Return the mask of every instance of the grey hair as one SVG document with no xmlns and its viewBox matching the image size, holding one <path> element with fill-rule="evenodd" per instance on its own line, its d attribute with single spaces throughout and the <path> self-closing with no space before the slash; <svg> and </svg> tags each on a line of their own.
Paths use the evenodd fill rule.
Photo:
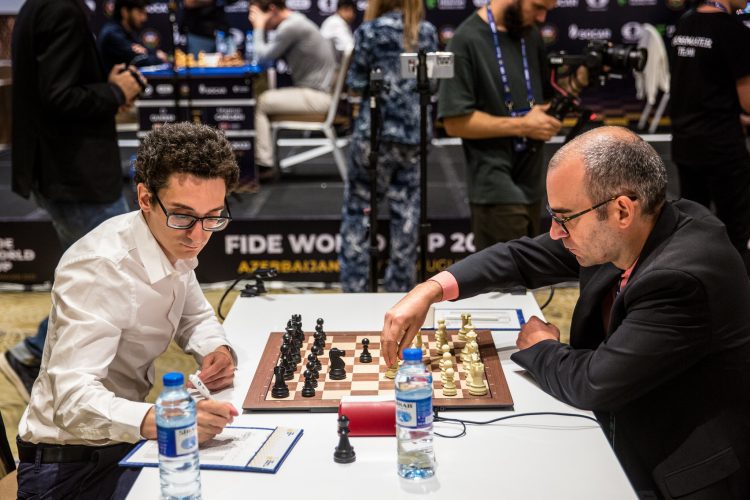
<svg viewBox="0 0 750 500">
<path fill-rule="evenodd" d="M 549 169 L 554 169 L 567 159 L 578 157 L 583 161 L 585 172 L 584 180 L 585 184 L 584 189 L 595 204 L 615 196 L 621 195 L 634 196 L 640 201 L 644 214 L 653 215 L 660 209 L 666 198 L 667 175 L 665 166 L 660 156 L 653 147 L 636 134 L 622 127 L 600 127 L 582 134 L 563 146 L 550 160 Z M 606 217 L 606 207 L 600 207 L 597 211 L 601 219 Z"/>
</svg>

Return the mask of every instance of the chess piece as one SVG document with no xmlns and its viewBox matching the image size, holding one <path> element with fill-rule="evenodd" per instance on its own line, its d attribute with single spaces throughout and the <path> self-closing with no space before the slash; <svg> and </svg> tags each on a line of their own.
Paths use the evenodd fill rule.
<svg viewBox="0 0 750 500">
<path fill-rule="evenodd" d="M 484 374 L 485 368 L 483 363 L 479 361 L 471 362 L 471 379 L 468 385 L 469 394 L 473 396 L 483 396 L 487 394 L 488 390 L 484 381 Z"/>
<path fill-rule="evenodd" d="M 349 420 L 345 415 L 341 415 L 338 419 L 338 428 L 339 442 L 334 451 L 334 462 L 343 464 L 355 462 L 356 456 L 354 449 L 351 445 L 348 438 L 349 430 L 348 426 Z"/>
<path fill-rule="evenodd" d="M 435 334 L 435 340 L 436 346 L 441 347 L 442 345 L 447 343 L 447 333 L 444 319 L 440 319 L 438 322 L 438 327 Z"/>
<path fill-rule="evenodd" d="M 276 366 L 274 369 L 275 379 L 275 383 L 272 389 L 271 394 L 273 398 L 284 398 L 288 397 L 290 393 L 288 388 L 285 382 L 284 375 L 285 375 L 283 366 Z"/>
<path fill-rule="evenodd" d="M 452 362 L 452 358 L 449 352 L 445 352 L 442 354 L 442 358 L 440 362 L 441 374 L 441 380 L 444 384 L 446 380 L 446 373 L 447 369 L 452 368 L 453 364 Z"/>
<path fill-rule="evenodd" d="M 345 361 L 341 358 L 345 355 L 345 351 L 339 349 L 334 347 L 329 350 L 329 357 L 330 363 L 328 376 L 331 380 L 342 380 L 346 378 Z"/>
<path fill-rule="evenodd" d="M 316 391 L 312 384 L 312 378 L 310 372 L 306 370 L 305 375 L 305 380 L 303 388 L 300 394 L 304 397 L 311 397 L 315 396 Z"/>
<path fill-rule="evenodd" d="M 443 385 L 442 391 L 443 395 L 449 397 L 457 395 L 457 391 L 455 381 L 454 383 L 455 372 L 452 367 L 445 370 L 445 381 Z"/>
<path fill-rule="evenodd" d="M 322 368 L 322 365 L 316 354 L 312 352 L 307 357 L 308 361 L 313 361 L 315 364 L 315 368 L 318 373 Z"/>
<path fill-rule="evenodd" d="M 323 328 L 324 321 L 322 318 L 318 318 L 316 322 L 316 331 L 320 331 L 324 342 L 327 340 L 327 336 Z"/>
<path fill-rule="evenodd" d="M 362 341 L 363 350 L 359 357 L 360 363 L 372 363 L 372 358 L 371 354 L 369 351 L 369 344 L 370 342 L 368 338 L 364 338 Z"/>
<path fill-rule="evenodd" d="M 461 313 L 461 320 L 462 324 L 458 332 L 458 340 L 462 342 L 466 342 L 466 333 L 468 333 L 467 325 L 469 322 L 469 315 L 466 313 Z"/>
<path fill-rule="evenodd" d="M 315 363 L 311 361 L 308 361 L 306 365 L 307 370 L 305 370 L 310 372 L 312 377 L 312 384 L 314 388 L 318 388 L 318 381 L 317 381 L 319 377 L 317 370 L 315 368 Z"/>
<path fill-rule="evenodd" d="M 465 344 L 461 352 L 461 359 L 463 363 L 464 358 L 468 358 L 473 351 L 474 353 L 474 348 L 478 349 L 476 342 L 477 335 L 473 328 L 473 324 L 469 323 L 466 325 L 467 331 L 464 337 Z M 472 346 L 472 341 L 474 342 Z"/>
<path fill-rule="evenodd" d="M 389 367 L 388 368 L 385 373 L 384 376 L 389 379 L 395 379 L 399 367 L 399 363 L 397 360 L 394 364 Z"/>
<path fill-rule="evenodd" d="M 309 377 L 311 387 L 313 388 L 317 388 L 318 384 L 317 380 L 315 377 L 315 373 L 309 370 L 305 370 L 304 374 L 303 375 L 305 379 L 306 383 Z"/>
<path fill-rule="evenodd" d="M 322 336 L 321 332 L 316 331 L 313 335 L 314 339 L 313 347 L 312 348 L 312 352 L 318 356 L 323 355 L 324 351 L 324 341 L 322 341 Z"/>
</svg>

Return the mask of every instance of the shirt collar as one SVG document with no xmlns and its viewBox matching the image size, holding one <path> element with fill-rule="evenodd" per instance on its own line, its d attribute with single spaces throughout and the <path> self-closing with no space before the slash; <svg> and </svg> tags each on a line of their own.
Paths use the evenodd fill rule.
<svg viewBox="0 0 750 500">
<path fill-rule="evenodd" d="M 138 211 L 133 227 L 135 244 L 151 284 L 158 282 L 164 278 L 174 274 L 180 274 L 194 270 L 198 264 L 197 258 L 193 258 L 185 260 L 177 260 L 173 266 L 161 247 L 151 232 L 146 222 L 142 212 Z"/>
</svg>

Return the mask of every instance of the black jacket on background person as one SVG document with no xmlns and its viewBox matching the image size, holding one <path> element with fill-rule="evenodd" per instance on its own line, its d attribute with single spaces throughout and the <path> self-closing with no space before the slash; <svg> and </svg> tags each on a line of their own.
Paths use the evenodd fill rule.
<svg viewBox="0 0 750 500">
<path fill-rule="evenodd" d="M 608 329 L 604 329 L 602 301 L 614 288 L 622 271 L 609 264 L 581 268 L 560 241 L 553 241 L 548 234 L 496 245 L 466 258 L 447 269 L 458 280 L 460 298 L 519 284 L 531 288 L 580 279 L 580 295 L 572 318 L 570 346 L 549 339 L 512 355 L 512 359 L 531 373 L 544 391 L 575 407 L 594 411 L 635 489 L 640 492 L 656 491 L 665 498 L 696 499 L 750 499 L 750 282 L 738 254 L 730 244 L 723 225 L 702 206 L 684 199 L 666 204 L 644 246 L 630 278 L 613 303 Z"/>
<path fill-rule="evenodd" d="M 116 137 L 115 118 L 121 100 L 107 80 L 83 6 L 78 0 L 26 0 L 16 20 L 13 36 L 13 103 L 12 190 L 27 199 L 34 188 L 48 198 L 57 201 L 104 203 L 113 202 L 122 195 L 122 174 Z"/>
</svg>

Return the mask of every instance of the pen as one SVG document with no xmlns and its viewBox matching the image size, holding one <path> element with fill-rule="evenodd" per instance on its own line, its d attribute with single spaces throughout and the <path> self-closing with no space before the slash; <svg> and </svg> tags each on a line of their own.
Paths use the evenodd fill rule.
<svg viewBox="0 0 750 500">
<path fill-rule="evenodd" d="M 209 390 L 201 380 L 198 376 L 200 369 L 194 374 L 190 374 L 188 377 L 190 381 L 202 396 L 207 399 L 213 399 Z"/>
</svg>

